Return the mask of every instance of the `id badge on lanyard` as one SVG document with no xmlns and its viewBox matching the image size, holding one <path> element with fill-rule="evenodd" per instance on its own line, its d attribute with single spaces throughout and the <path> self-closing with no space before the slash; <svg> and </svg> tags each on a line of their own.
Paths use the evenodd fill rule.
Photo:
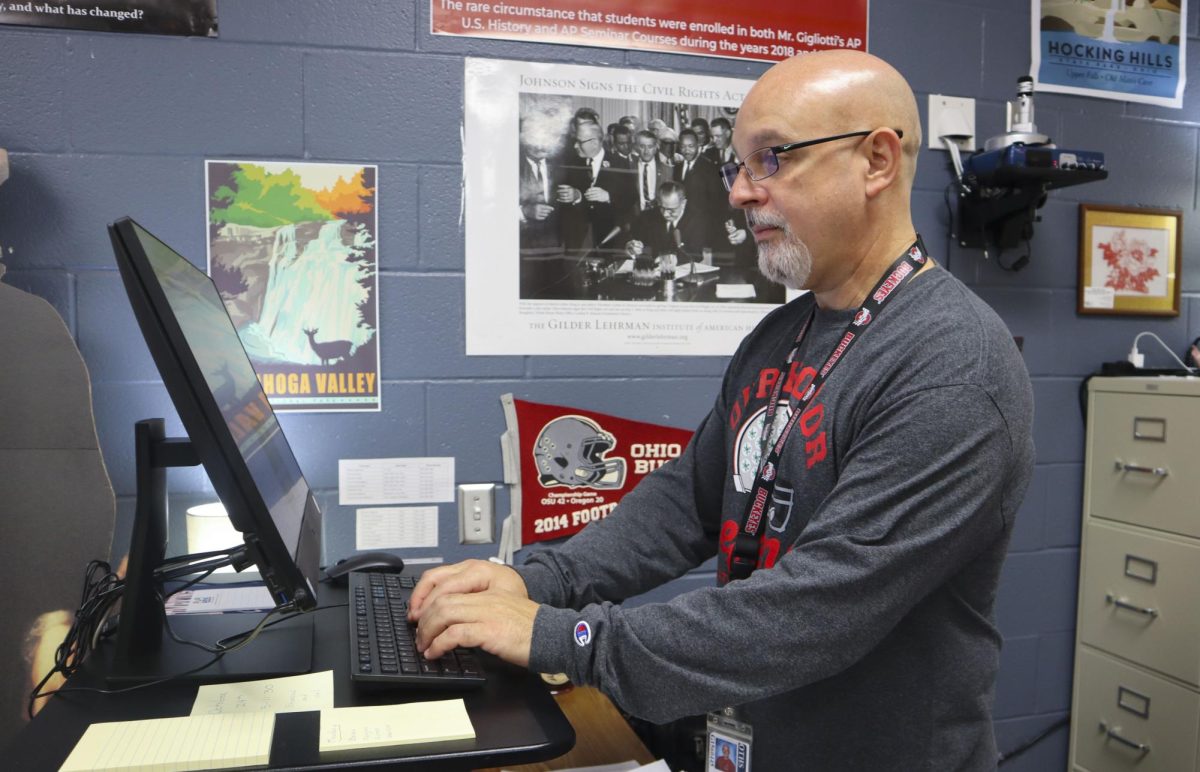
<svg viewBox="0 0 1200 772">
<path fill-rule="evenodd" d="M 738 719 L 733 709 L 728 708 L 722 711 L 709 713 L 707 719 L 707 746 L 705 772 L 751 772 L 752 727 L 747 723 Z"/>
</svg>

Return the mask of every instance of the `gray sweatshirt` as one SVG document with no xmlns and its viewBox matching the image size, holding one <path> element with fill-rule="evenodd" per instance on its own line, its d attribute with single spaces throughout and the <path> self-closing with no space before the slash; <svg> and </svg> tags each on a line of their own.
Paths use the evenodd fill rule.
<svg viewBox="0 0 1200 772">
<path fill-rule="evenodd" d="M 759 566 L 749 578 L 678 595 L 670 601 L 627 609 L 615 604 L 685 573 L 728 548 L 757 467 L 764 408 L 776 378 L 785 377 L 782 400 L 803 392 L 854 316 L 854 311 L 818 312 L 795 365 L 786 365 L 785 358 L 815 300 L 807 294 L 768 315 L 740 346 L 727 368 L 721 393 L 682 455 L 645 478 L 610 515 L 556 548 L 532 554 L 519 570 L 539 608 L 535 622 L 530 667 L 541 672 L 566 672 L 575 683 L 595 685 L 631 714 L 659 722 L 735 705 L 754 728 L 753 770 L 988 770 L 997 763 L 990 711 L 1001 640 L 993 619 L 994 597 L 1014 518 L 1024 494 L 1033 464 L 1031 384 L 1012 337 L 993 311 L 946 271 L 937 266 L 911 280 L 869 325 L 802 416 L 783 453 Z M 574 633 L 581 620 L 591 628 L 584 645 Z"/>
</svg>

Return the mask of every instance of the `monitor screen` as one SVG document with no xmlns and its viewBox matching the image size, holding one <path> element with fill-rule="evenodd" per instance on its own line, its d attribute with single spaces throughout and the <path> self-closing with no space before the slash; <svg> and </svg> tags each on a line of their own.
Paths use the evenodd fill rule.
<svg viewBox="0 0 1200 772">
<path fill-rule="evenodd" d="M 110 226 L 119 265 L 132 305 L 161 376 L 183 424 L 234 526 L 242 532 L 249 552 L 278 603 L 297 601 L 301 608 L 315 604 L 314 585 L 319 555 L 320 512 L 211 278 L 128 217 Z"/>
</svg>

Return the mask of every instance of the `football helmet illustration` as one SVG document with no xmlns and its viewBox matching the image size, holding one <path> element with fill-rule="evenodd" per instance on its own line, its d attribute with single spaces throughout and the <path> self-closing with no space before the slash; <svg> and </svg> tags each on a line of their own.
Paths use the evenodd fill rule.
<svg viewBox="0 0 1200 772">
<path fill-rule="evenodd" d="M 624 484 L 626 472 L 625 458 L 606 458 L 605 454 L 615 446 L 615 439 L 590 419 L 574 414 L 553 419 L 544 426 L 535 443 L 534 454 L 541 484 L 546 488 L 561 485 L 599 489 L 617 489 Z"/>
</svg>

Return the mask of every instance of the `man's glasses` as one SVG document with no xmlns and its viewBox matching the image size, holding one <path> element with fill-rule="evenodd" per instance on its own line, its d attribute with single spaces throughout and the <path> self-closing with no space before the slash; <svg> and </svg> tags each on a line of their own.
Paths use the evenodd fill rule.
<svg viewBox="0 0 1200 772">
<path fill-rule="evenodd" d="M 760 181 L 775 174 L 779 168 L 778 154 L 823 143 L 854 137 L 864 137 L 869 135 L 875 130 L 866 130 L 835 135 L 817 139 L 761 148 L 751 153 L 740 162 L 728 162 L 720 166 L 721 177 L 727 190 L 731 190 L 741 169 L 745 168 L 752 181 Z M 893 129 L 899 138 L 903 138 L 903 130 Z"/>
</svg>

